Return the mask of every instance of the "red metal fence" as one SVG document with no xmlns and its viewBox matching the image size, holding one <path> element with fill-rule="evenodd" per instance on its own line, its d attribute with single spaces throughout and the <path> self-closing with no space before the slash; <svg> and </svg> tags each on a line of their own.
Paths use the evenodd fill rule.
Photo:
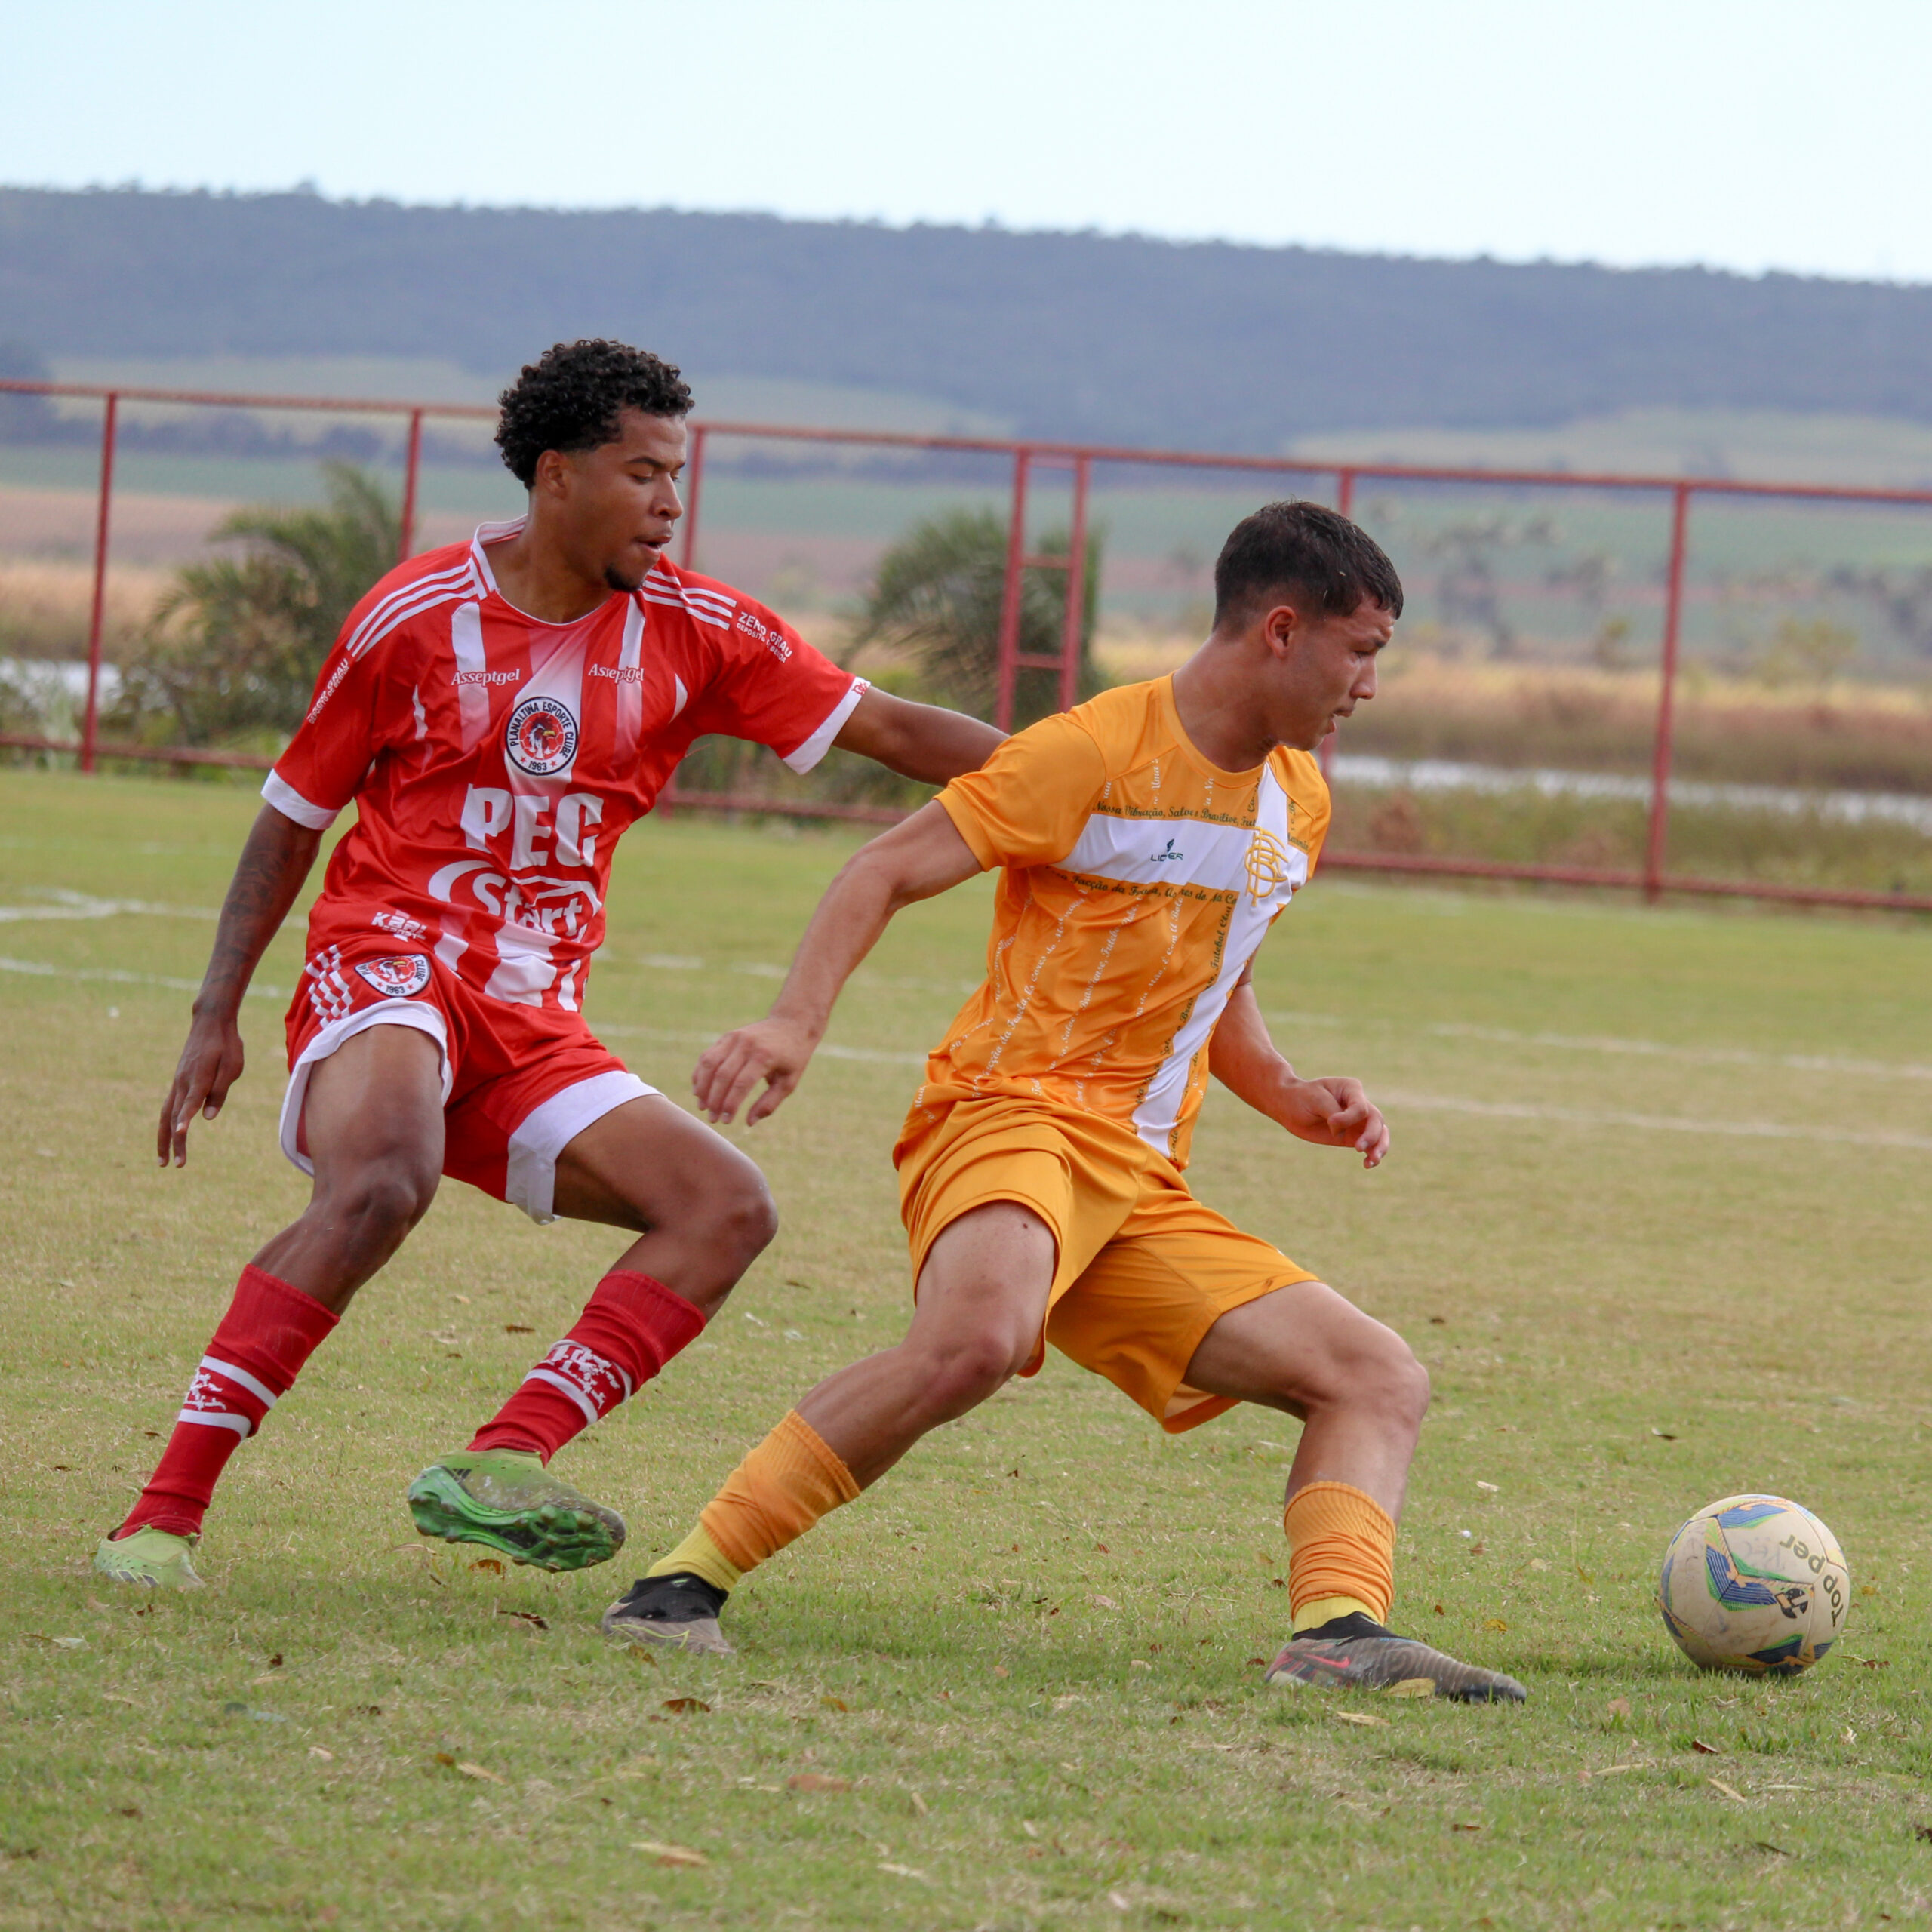
<svg viewBox="0 0 1932 1932">
<path fill-rule="evenodd" d="M 1062 443 L 697 420 L 692 423 L 678 556 L 689 567 L 697 556 L 707 454 L 721 439 L 1002 457 L 1011 463 L 1009 527 L 999 637 L 996 721 L 1011 725 L 1020 670 L 1054 671 L 1063 708 L 1075 701 L 1082 629 L 1092 587 L 1085 583 L 1089 494 L 1097 466 L 1330 481 L 1337 508 L 1350 513 L 1359 484 L 1463 484 L 1635 495 L 1669 505 L 1669 526 L 1644 863 L 1638 871 L 1580 865 L 1520 864 L 1386 852 L 1327 851 L 1324 866 L 1415 875 L 1509 879 L 1636 890 L 1653 901 L 1666 892 L 1771 900 L 1827 906 L 1932 911 L 1932 896 L 1684 876 L 1666 869 L 1675 712 L 1693 502 L 1722 498 L 1932 509 L 1932 490 L 1745 481 L 1736 478 L 1308 460 Z M 429 419 L 495 420 L 496 410 L 484 405 L 107 387 L 0 380 L 0 393 L 100 401 L 102 411 L 85 707 L 78 742 L 0 734 L 0 746 L 76 753 L 82 771 L 92 772 L 101 756 L 172 764 L 267 768 L 270 760 L 243 752 L 102 743 L 97 732 L 117 432 L 123 403 L 140 403 L 405 418 L 400 557 L 411 554 L 417 529 L 424 423 Z M 878 823 L 901 816 L 887 808 L 671 789 L 666 804 Z M 1023 576 L 1029 569 L 1065 571 L 1066 584 L 1060 651 L 1050 654 L 1020 649 Z M 1072 523 L 1064 555 L 1029 548 L 1029 489 L 1041 469 L 1071 472 Z"/>
</svg>

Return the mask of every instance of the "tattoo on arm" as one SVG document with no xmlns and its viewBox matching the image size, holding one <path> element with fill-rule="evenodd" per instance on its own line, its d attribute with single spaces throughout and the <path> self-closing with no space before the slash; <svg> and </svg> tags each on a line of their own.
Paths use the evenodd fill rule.
<svg viewBox="0 0 1932 1932">
<path fill-rule="evenodd" d="M 265 807 L 249 835 L 224 901 L 208 967 L 196 1003 L 232 1008 L 238 1004 L 259 960 L 291 907 L 312 865 L 322 835 L 297 824 L 272 807 Z"/>
</svg>

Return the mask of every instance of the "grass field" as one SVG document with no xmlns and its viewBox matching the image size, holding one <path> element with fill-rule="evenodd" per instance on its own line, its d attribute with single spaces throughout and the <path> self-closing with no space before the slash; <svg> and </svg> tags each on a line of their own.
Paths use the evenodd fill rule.
<svg viewBox="0 0 1932 1932">
<path fill-rule="evenodd" d="M 1932 1912 L 1926 1353 L 1932 1212 L 1932 926 L 1636 910 L 1607 902 L 1407 892 L 1318 881 L 1262 957 L 1262 1002 L 1304 1070 L 1360 1072 L 1389 1106 L 1396 1147 L 1380 1173 L 1287 1140 L 1218 1094 L 1200 1137 L 1198 1187 L 1411 1337 L 1436 1386 L 1402 1535 L 1398 1622 L 1530 1684 L 1520 1711 L 1273 1692 L 1257 1667 L 1287 1633 L 1278 1502 L 1294 1425 L 1251 1410 L 1168 1439 L 1106 1386 L 1060 1361 L 921 1448 L 884 1486 L 758 1573 L 731 1606 L 736 1660 L 652 1659 L 605 1644 L 595 1617 L 803 1386 L 900 1330 L 906 1299 L 888 1149 L 924 1047 L 978 967 L 983 887 L 906 915 L 873 959 L 798 1100 L 754 1136 L 785 1225 L 730 1307 L 647 1398 L 567 1451 L 568 1472 L 629 1514 L 633 1548 L 602 1574 L 497 1574 L 411 1534 L 401 1487 L 488 1413 L 571 1316 L 616 1243 L 595 1229 L 537 1227 L 455 1183 L 232 1470 L 211 1520 L 202 1595 L 151 1601 L 105 1588 L 86 1560 L 146 1472 L 240 1261 L 303 1198 L 274 1146 L 281 1000 L 248 1002 L 251 1072 L 181 1174 L 152 1168 L 151 1124 L 252 798 L 242 789 L 0 771 L 0 1100 L 7 1120 L 0 1408 L 13 1580 L 0 1601 L 0 1927 L 1873 1927 Z M 761 1010 L 795 932 L 848 841 L 679 823 L 641 828 L 620 856 L 591 1017 L 644 1073 L 679 1091 L 701 1038 Z M 1849 1633 L 1811 1679 L 1784 1684 L 1700 1677 L 1672 1649 L 1651 1602 L 1655 1563 L 1677 1521 L 1708 1497 L 1758 1486 L 1797 1495 L 1838 1531 L 1854 1571 Z M 300 962 L 291 931 L 261 974 L 286 989 Z"/>
</svg>

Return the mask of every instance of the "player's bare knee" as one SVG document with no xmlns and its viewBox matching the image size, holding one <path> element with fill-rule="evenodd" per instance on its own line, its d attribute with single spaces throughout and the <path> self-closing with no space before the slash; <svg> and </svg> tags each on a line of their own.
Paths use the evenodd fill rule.
<svg viewBox="0 0 1932 1932">
<path fill-rule="evenodd" d="M 1419 1429 L 1429 1407 L 1432 1389 L 1428 1371 L 1400 1337 L 1384 1328 L 1354 1364 L 1355 1400 L 1368 1404 L 1394 1423 L 1412 1430 Z"/>
<path fill-rule="evenodd" d="M 995 1395 L 1025 1364 L 1025 1357 L 1006 1339 L 993 1334 L 955 1338 L 924 1351 L 921 1378 L 924 1401 L 936 1414 L 947 1420 L 965 1414 Z"/>
<path fill-rule="evenodd" d="M 770 1243 L 777 1232 L 778 1213 L 764 1178 L 749 1161 L 743 1170 L 728 1177 L 708 1206 L 706 1236 L 709 1242 L 733 1264 L 733 1278 L 743 1273 Z"/>
<path fill-rule="evenodd" d="M 437 1176 L 416 1172 L 410 1164 L 399 1161 L 392 1164 L 371 1165 L 330 1189 L 317 1203 L 352 1242 L 358 1246 L 391 1247 L 401 1241 L 426 1214 L 436 1192 Z"/>
</svg>

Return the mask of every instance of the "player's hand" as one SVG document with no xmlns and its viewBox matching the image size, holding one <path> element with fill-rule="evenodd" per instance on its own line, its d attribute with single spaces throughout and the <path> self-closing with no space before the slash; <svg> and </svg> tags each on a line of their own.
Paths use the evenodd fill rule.
<svg viewBox="0 0 1932 1932">
<path fill-rule="evenodd" d="M 245 1055 L 238 1024 L 232 1016 L 197 1016 L 193 1020 L 158 1124 L 157 1148 L 160 1165 L 185 1165 L 188 1129 L 197 1114 L 211 1121 L 218 1115 L 233 1084 L 243 1072 Z"/>
<path fill-rule="evenodd" d="M 1361 1084 L 1352 1078 L 1336 1077 L 1295 1081 L 1288 1090 L 1278 1118 L 1281 1124 L 1299 1137 L 1315 1143 L 1352 1149 L 1362 1153 L 1365 1168 L 1374 1169 L 1385 1158 L 1390 1145 L 1390 1133 L 1380 1112 L 1368 1100 Z"/>
<path fill-rule="evenodd" d="M 692 1084 L 702 1115 L 713 1123 L 730 1123 L 762 1078 L 767 1084 L 746 1112 L 745 1124 L 751 1126 L 771 1115 L 798 1084 L 817 1042 L 815 1037 L 794 1023 L 773 1017 L 728 1032 L 705 1051 L 694 1070 Z"/>
</svg>

